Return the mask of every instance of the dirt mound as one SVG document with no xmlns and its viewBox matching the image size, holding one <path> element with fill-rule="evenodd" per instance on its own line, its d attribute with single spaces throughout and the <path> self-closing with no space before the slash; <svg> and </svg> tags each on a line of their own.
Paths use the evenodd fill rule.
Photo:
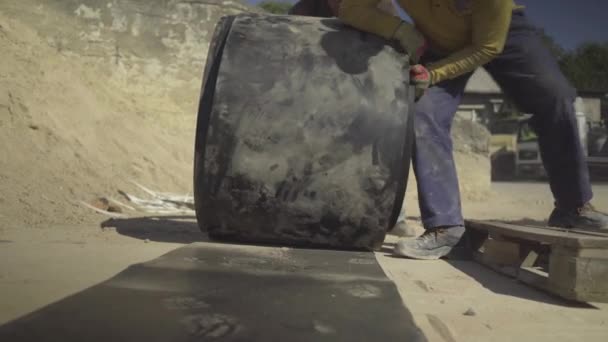
<svg viewBox="0 0 608 342">
<path fill-rule="evenodd" d="M 17 2 L 0 2 L 0 12 L 7 17 L 15 19 L 38 34 L 40 41 L 46 43 L 49 53 L 80 61 L 83 66 L 98 74 L 110 92 L 128 96 L 139 114 L 165 120 L 164 124 L 171 124 L 195 112 L 209 43 L 216 23 L 221 16 L 257 10 L 237 2 L 217 0 L 199 1 L 156 0 L 150 1 L 128 0 L 57 0 L 51 1 L 24 0 Z"/>
<path fill-rule="evenodd" d="M 169 120 L 156 113 L 179 111 L 173 102 L 158 103 L 157 112 L 145 112 L 145 108 L 124 93 L 116 89 L 100 69 L 75 56 L 66 56 L 51 47 L 31 28 L 0 13 L 0 48 L 3 52 L 3 61 L 0 65 L 0 156 L 0 220 L 3 224 L 68 224 L 82 221 L 91 217 L 90 211 L 77 204 L 77 200 L 88 200 L 98 195 L 113 193 L 120 187 L 130 188 L 129 180 L 133 179 L 162 188 L 176 189 L 186 192 L 191 188 L 191 169 L 194 113 L 189 113 L 186 120 L 177 120 L 167 126 Z"/>
<path fill-rule="evenodd" d="M 462 199 L 468 201 L 477 201 L 485 199 L 490 195 L 491 179 L 491 163 L 489 157 L 489 148 L 490 134 L 487 128 L 480 124 L 467 119 L 455 118 L 451 132 L 454 148 L 454 156 L 457 168 Z"/>
<path fill-rule="evenodd" d="M 0 160 L 0 225 L 72 224 L 101 218 L 89 208 L 85 208 L 78 202 L 116 194 L 118 189 L 135 191 L 130 179 L 158 190 L 191 193 L 194 132 L 202 72 L 209 42 L 216 22 L 224 15 L 256 10 L 238 2 L 217 0 L 187 2 L 171 0 L 140 1 L 136 0 L 57 0 L 51 2 L 36 0 L 0 3 L 0 46 L 4 60 L 0 67 Z"/>
<path fill-rule="evenodd" d="M 454 158 L 456 165 L 461 196 L 461 200 L 466 204 L 466 202 L 474 203 L 486 200 L 492 195 L 491 186 L 491 165 L 489 155 L 489 142 L 490 134 L 486 127 L 472 121 L 459 118 L 456 118 L 453 123 L 451 133 L 454 149 Z M 413 170 L 411 170 L 409 175 L 408 186 L 406 196 L 406 216 L 419 216 L 417 186 Z"/>
<path fill-rule="evenodd" d="M 456 117 L 453 123 L 451 133 L 455 152 L 480 154 L 482 155 L 489 156 L 489 152 L 490 132 L 485 126 L 473 121 Z"/>
</svg>

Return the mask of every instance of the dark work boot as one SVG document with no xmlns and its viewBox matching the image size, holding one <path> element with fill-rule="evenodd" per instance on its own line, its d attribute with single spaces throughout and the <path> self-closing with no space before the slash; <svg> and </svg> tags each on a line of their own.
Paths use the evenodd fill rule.
<svg viewBox="0 0 608 342">
<path fill-rule="evenodd" d="M 589 203 L 580 208 L 568 209 L 556 207 L 551 214 L 548 221 L 548 225 L 552 227 L 567 228 L 590 229 L 608 229 L 608 215 L 598 211 Z"/>
<path fill-rule="evenodd" d="M 434 260 L 438 259 L 448 254 L 452 249 L 458 243 L 465 231 L 464 226 L 454 226 L 452 227 L 445 227 L 428 229 L 424 234 L 415 239 L 408 239 L 399 241 L 396 246 L 393 253 L 398 256 L 408 257 L 413 259 Z"/>
</svg>

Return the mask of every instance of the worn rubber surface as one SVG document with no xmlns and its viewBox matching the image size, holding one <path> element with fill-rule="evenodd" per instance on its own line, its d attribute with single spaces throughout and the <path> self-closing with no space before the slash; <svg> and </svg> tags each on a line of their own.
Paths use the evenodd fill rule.
<svg viewBox="0 0 608 342">
<path fill-rule="evenodd" d="M 178 249 L 152 261 L 131 267 L 109 280 L 0 327 L 0 341 L 21 342 L 59 341 L 63 342 L 156 341 L 350 341 L 424 341 L 425 337 L 414 323 L 410 313 L 403 304 L 394 284 L 386 277 L 372 253 L 290 249 L 199 243 Z"/>
<path fill-rule="evenodd" d="M 402 202 L 407 180 L 413 136 L 410 111 L 413 93 L 407 83 L 408 59 L 378 37 L 353 30 L 332 19 L 290 16 L 239 15 L 225 18 L 218 24 L 208 58 L 200 104 L 195 152 L 194 188 L 198 223 L 212 238 L 256 242 L 275 242 L 307 246 L 371 249 L 379 247 L 388 229 L 395 224 Z"/>
</svg>

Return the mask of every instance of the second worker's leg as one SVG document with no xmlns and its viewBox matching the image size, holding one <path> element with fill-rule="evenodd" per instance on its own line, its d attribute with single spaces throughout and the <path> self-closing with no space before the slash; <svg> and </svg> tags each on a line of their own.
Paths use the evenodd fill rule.
<svg viewBox="0 0 608 342">
<path fill-rule="evenodd" d="M 592 194 L 585 154 L 581 143 L 573 103 L 577 94 L 562 73 L 555 59 L 543 45 L 537 30 L 528 23 L 523 13 L 517 12 L 513 15 L 510 32 L 503 53 L 485 67 L 508 95 L 522 111 L 534 114 L 531 123 L 537 134 L 542 159 L 549 178 L 550 186 L 556 202 L 556 207 L 549 220 L 549 225 L 568 228 L 608 228 L 608 216 L 596 210 L 589 204 Z"/>
</svg>

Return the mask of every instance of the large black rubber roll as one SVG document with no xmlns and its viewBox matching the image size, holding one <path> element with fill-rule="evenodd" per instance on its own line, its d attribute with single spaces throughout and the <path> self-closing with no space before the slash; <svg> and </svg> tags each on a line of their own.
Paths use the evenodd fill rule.
<svg viewBox="0 0 608 342">
<path fill-rule="evenodd" d="M 293 16 L 249 15 L 224 17 L 218 24 L 209 51 L 199 107 L 195 149 L 194 185 L 196 213 L 200 227 L 213 238 L 234 241 L 352 249 L 376 249 L 381 245 L 387 231 L 395 224 L 405 193 L 413 137 L 411 108 L 413 97 L 409 87 L 407 58 L 381 38 L 354 30 L 336 20 Z"/>
</svg>

